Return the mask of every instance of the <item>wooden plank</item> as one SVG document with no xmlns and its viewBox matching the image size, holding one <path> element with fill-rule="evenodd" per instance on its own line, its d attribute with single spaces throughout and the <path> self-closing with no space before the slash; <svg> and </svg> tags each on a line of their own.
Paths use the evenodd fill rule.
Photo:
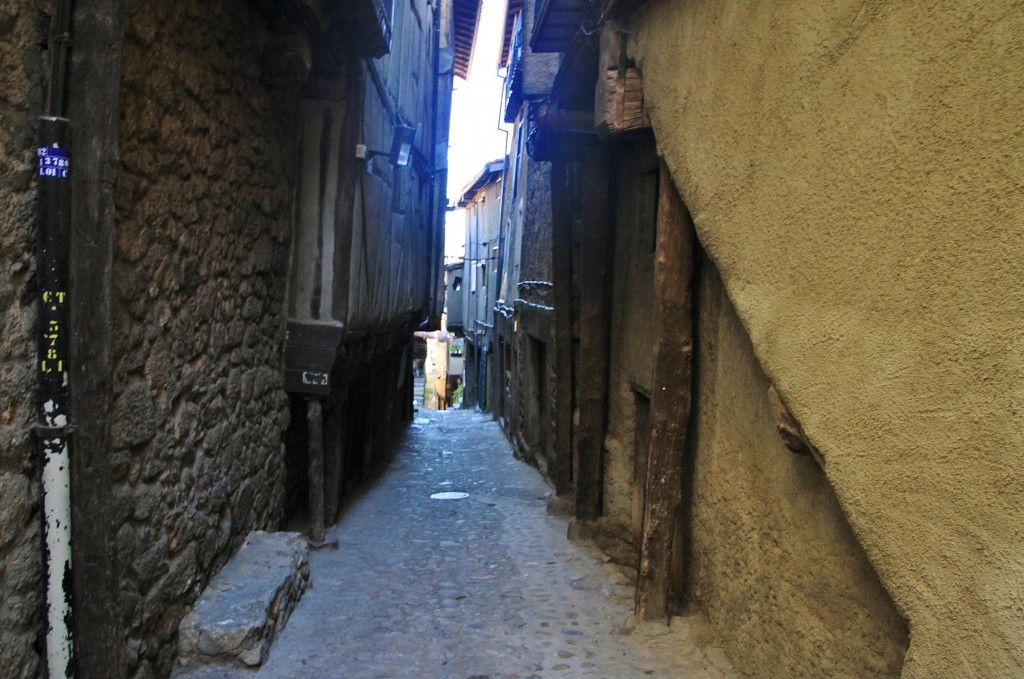
<svg viewBox="0 0 1024 679">
<path fill-rule="evenodd" d="M 288 324 L 288 333 L 284 353 L 285 390 L 294 393 L 305 393 L 325 396 L 331 393 L 332 384 L 331 367 L 335 362 L 344 333 L 344 327 L 339 323 L 313 323 L 291 320 Z"/>
<path fill-rule="evenodd" d="M 561 30 L 568 26 L 573 26 L 577 31 L 579 26 L 578 19 L 578 11 L 574 10 L 568 11 L 560 11 L 552 12 L 545 23 L 545 30 L 549 32 L 544 37 L 545 41 L 549 39 L 549 33 L 553 30 Z"/>
<path fill-rule="evenodd" d="M 338 348 L 345 330 L 341 324 L 333 323 L 322 323 L 306 322 L 299 320 L 290 320 L 287 324 L 287 340 L 288 344 L 313 350 L 320 350 L 332 353 Z"/>
<path fill-rule="evenodd" d="M 624 35 L 612 29 L 606 29 L 601 33 L 598 74 L 595 90 L 595 125 L 600 135 L 613 135 L 632 130 L 647 128 L 650 124 L 643 107 L 642 79 L 639 71 L 633 63 L 627 58 Z"/>
<path fill-rule="evenodd" d="M 651 431 L 650 424 L 650 399 L 647 395 L 634 390 L 634 457 L 633 500 L 631 516 L 632 522 L 632 536 L 638 559 L 640 558 L 640 546 L 642 542 L 644 509 L 646 502 L 645 494 Z"/>
<path fill-rule="evenodd" d="M 569 162 L 557 158 L 552 164 L 552 264 L 554 319 L 552 334 L 554 345 L 554 427 L 554 450 L 549 451 L 550 457 L 548 472 L 558 495 L 563 495 L 571 491 L 573 471 L 572 462 L 573 378 L 572 323 L 572 254 L 573 247 L 571 206 L 569 191 Z M 519 396 L 518 388 L 513 400 L 518 409 Z M 522 416 L 517 414 L 516 429 L 520 426 Z"/>
<path fill-rule="evenodd" d="M 316 248 L 313 260 L 313 285 L 309 303 L 309 311 L 312 319 L 320 319 L 323 293 L 323 270 L 325 230 L 328 226 L 325 222 L 324 218 L 328 188 L 329 167 L 334 159 L 330 142 L 334 125 L 333 112 L 331 106 L 324 106 L 321 115 L 319 141 L 316 156 L 318 170 L 317 177 L 316 243 Z"/>
<path fill-rule="evenodd" d="M 313 394 L 327 397 L 331 392 L 332 387 L 331 380 L 331 374 L 329 370 L 285 368 L 284 373 L 285 382 L 284 387 L 287 392 L 299 394 Z"/>
<path fill-rule="evenodd" d="M 115 226 L 114 186 L 119 165 L 118 137 L 124 9 L 124 0 L 79 0 L 75 6 L 68 104 L 73 126 L 72 214 L 71 267 L 70 271 L 72 340 L 70 348 L 71 422 L 77 427 L 72 440 L 72 529 L 75 659 L 77 677 L 103 676 L 118 679 L 126 675 L 123 646 L 122 612 L 119 605 L 119 572 L 111 508 L 114 504 L 110 460 L 110 437 L 113 373 L 112 309 Z"/>
<path fill-rule="evenodd" d="M 647 467 L 643 529 L 635 599 L 635 614 L 641 620 L 663 620 L 667 619 L 672 548 L 676 520 L 682 501 L 682 471 L 692 402 L 694 230 L 689 214 L 671 179 L 667 166 L 661 162 L 655 267 L 654 331 L 655 335 L 655 362 L 651 412 L 651 442 Z"/>
<path fill-rule="evenodd" d="M 318 398 L 312 398 L 307 401 L 308 447 L 308 499 L 309 521 L 308 538 L 310 543 L 315 546 L 323 544 L 325 534 L 324 515 L 324 435 L 322 401 Z"/>
<path fill-rule="evenodd" d="M 364 81 L 361 73 L 359 60 L 349 59 L 346 66 L 347 70 L 345 97 L 345 110 L 340 134 L 339 151 L 341 161 L 338 166 L 338 185 L 336 194 L 334 231 L 333 274 L 332 317 L 347 326 L 349 321 L 349 299 L 351 287 L 353 230 L 356 224 L 355 199 L 357 175 L 363 166 L 348 156 L 360 140 L 359 122 L 363 111 Z"/>
<path fill-rule="evenodd" d="M 326 526 L 333 525 L 337 518 L 341 498 L 340 495 L 345 471 L 344 467 L 346 438 L 345 434 L 347 406 L 347 388 L 339 390 L 340 396 L 329 410 L 325 411 L 324 426 L 324 513 Z"/>
<path fill-rule="evenodd" d="M 588 150 L 585 157 L 583 176 L 583 227 L 581 240 L 580 305 L 580 347 L 579 372 L 587 378 L 579 382 L 579 464 L 576 488 L 576 519 L 593 521 L 602 514 L 603 497 L 604 443 L 607 415 L 610 304 L 609 295 L 610 207 L 609 203 L 610 181 L 609 153 L 606 146 L 600 145 Z"/>
</svg>

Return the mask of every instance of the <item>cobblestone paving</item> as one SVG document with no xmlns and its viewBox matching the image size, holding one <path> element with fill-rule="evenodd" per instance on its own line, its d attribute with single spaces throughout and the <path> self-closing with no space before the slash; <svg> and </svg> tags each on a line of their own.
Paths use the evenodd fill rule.
<svg viewBox="0 0 1024 679">
<path fill-rule="evenodd" d="M 339 549 L 311 553 L 313 584 L 271 650 L 270 658 L 256 676 L 271 679 L 304 677 L 486 679 L 678 677 L 721 678 L 736 676 L 699 615 L 676 618 L 671 627 L 632 629 L 632 587 L 625 576 L 583 547 L 566 540 L 567 520 L 546 513 L 546 496 L 551 492 L 536 470 L 514 459 L 497 425 L 484 415 L 467 411 L 420 411 L 387 475 L 348 509 L 329 536 L 339 540 Z M 455 500 L 431 499 L 436 492 L 469 493 L 467 498 Z"/>
</svg>

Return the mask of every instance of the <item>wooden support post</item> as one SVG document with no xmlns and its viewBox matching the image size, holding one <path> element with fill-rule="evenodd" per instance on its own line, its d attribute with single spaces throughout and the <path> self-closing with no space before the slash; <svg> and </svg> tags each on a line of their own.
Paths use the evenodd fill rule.
<svg viewBox="0 0 1024 679">
<path fill-rule="evenodd" d="M 672 545 L 676 521 L 682 501 L 682 472 L 692 401 L 694 231 L 688 212 L 672 181 L 667 166 L 661 162 L 655 264 L 655 298 L 654 303 L 655 361 L 650 417 L 652 430 L 647 469 L 643 528 L 635 600 L 635 613 L 640 620 L 663 620 L 667 619 Z"/>
<path fill-rule="evenodd" d="M 389 456 L 393 452 L 391 444 L 395 434 L 401 427 L 401 409 L 403 400 L 401 360 L 402 359 L 401 348 L 396 346 L 389 350 L 386 360 L 387 372 L 386 376 L 389 392 L 387 396 L 387 416 L 384 429 L 384 446 Z"/>
<path fill-rule="evenodd" d="M 504 358 L 503 343 L 501 328 L 501 315 L 495 312 L 494 317 L 495 326 L 493 331 L 495 356 L 494 361 L 494 387 L 492 403 L 492 415 L 500 426 L 504 419 L 504 401 L 503 397 L 505 385 Z"/>
<path fill-rule="evenodd" d="M 355 489 L 361 480 L 363 447 L 363 437 L 365 433 L 365 403 L 359 397 L 359 386 L 357 382 L 349 386 L 349 398 L 345 407 L 346 426 L 344 431 L 345 441 L 341 492 L 343 496 L 350 495 Z"/>
<path fill-rule="evenodd" d="M 322 401 L 318 398 L 311 398 L 307 402 L 309 477 L 309 523 L 308 538 L 310 543 L 315 546 L 323 545 L 325 536 L 324 517 L 324 435 Z"/>
<path fill-rule="evenodd" d="M 554 315 L 552 333 L 554 345 L 554 429 L 554 450 L 549 451 L 550 459 L 548 471 L 558 495 L 569 493 L 572 486 L 573 357 L 572 336 L 572 250 L 573 246 L 571 206 L 569 192 L 569 164 L 563 160 L 557 160 L 552 163 L 551 181 L 552 195 L 552 264 Z M 519 431 L 523 418 L 519 410 L 518 382 L 516 380 L 512 406 L 517 409 L 515 431 Z"/>
<path fill-rule="evenodd" d="M 639 559 L 643 533 L 643 518 L 646 501 L 645 495 L 649 453 L 651 437 L 650 414 L 650 400 L 649 395 L 634 391 L 634 460 L 632 520 L 631 531 L 637 558 Z"/>
<path fill-rule="evenodd" d="M 369 479 L 372 471 L 374 460 L 373 456 L 377 445 L 377 432 L 379 425 L 379 401 L 374 396 L 371 385 L 379 378 L 378 369 L 372 369 L 360 379 L 359 386 L 361 392 L 361 398 L 365 399 L 358 425 L 362 430 L 359 440 L 361 445 L 359 475 L 359 481 L 364 482 Z"/>
<path fill-rule="evenodd" d="M 608 148 L 602 145 L 588 149 L 583 170 L 583 225 L 581 238 L 580 307 L 580 374 L 586 378 L 579 383 L 579 463 L 576 498 L 576 519 L 593 520 L 602 515 L 604 458 L 603 451 L 607 414 L 607 376 L 609 353 L 609 319 L 610 315 L 608 262 L 610 246 L 609 194 L 610 188 Z"/>
<path fill-rule="evenodd" d="M 113 397 L 113 266 L 116 234 L 114 188 L 119 165 L 118 140 L 124 23 L 124 0 L 79 0 L 75 7 L 73 28 L 74 44 L 68 89 L 68 116 L 73 122 L 72 216 L 70 277 L 72 338 L 69 349 L 71 360 L 71 419 L 77 428 L 73 436 L 72 497 L 73 603 L 76 677 L 125 677 L 123 612 L 120 606 L 119 562 L 116 557 L 115 527 L 112 523 L 113 493 L 110 432 Z"/>
<path fill-rule="evenodd" d="M 347 388 L 343 392 L 331 408 L 325 412 L 324 421 L 324 518 L 325 525 L 332 525 L 336 519 L 340 504 L 341 485 L 344 473 L 345 445 L 344 421 L 346 412 Z"/>
<path fill-rule="evenodd" d="M 413 367 L 413 349 L 411 341 L 404 350 L 401 370 L 403 371 L 401 396 L 402 400 L 401 411 L 401 419 L 403 423 L 411 422 L 413 418 L 413 404 L 415 397 L 414 390 Z"/>
</svg>

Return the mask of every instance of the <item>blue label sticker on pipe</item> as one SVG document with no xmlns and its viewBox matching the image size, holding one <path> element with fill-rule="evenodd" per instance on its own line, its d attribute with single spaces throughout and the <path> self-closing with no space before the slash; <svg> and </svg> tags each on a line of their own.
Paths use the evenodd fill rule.
<svg viewBox="0 0 1024 679">
<path fill-rule="evenodd" d="M 67 150 L 59 147 L 52 146 L 50 147 L 41 147 L 37 148 L 38 165 L 38 172 L 40 177 L 63 179 L 68 178 L 70 163 Z"/>
</svg>

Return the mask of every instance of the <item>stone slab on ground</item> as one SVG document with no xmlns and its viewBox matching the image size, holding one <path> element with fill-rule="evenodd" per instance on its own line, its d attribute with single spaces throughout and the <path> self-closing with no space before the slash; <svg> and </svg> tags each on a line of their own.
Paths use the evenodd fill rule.
<svg viewBox="0 0 1024 679">
<path fill-rule="evenodd" d="M 252 667 L 261 665 L 266 659 L 271 644 L 279 631 L 283 629 L 292 611 L 309 585 L 310 573 L 307 544 L 301 533 L 253 531 L 247 538 L 238 552 L 212 580 L 191 612 L 183 619 L 179 629 L 179 647 L 175 678 L 200 677 L 204 667 Z"/>
</svg>

